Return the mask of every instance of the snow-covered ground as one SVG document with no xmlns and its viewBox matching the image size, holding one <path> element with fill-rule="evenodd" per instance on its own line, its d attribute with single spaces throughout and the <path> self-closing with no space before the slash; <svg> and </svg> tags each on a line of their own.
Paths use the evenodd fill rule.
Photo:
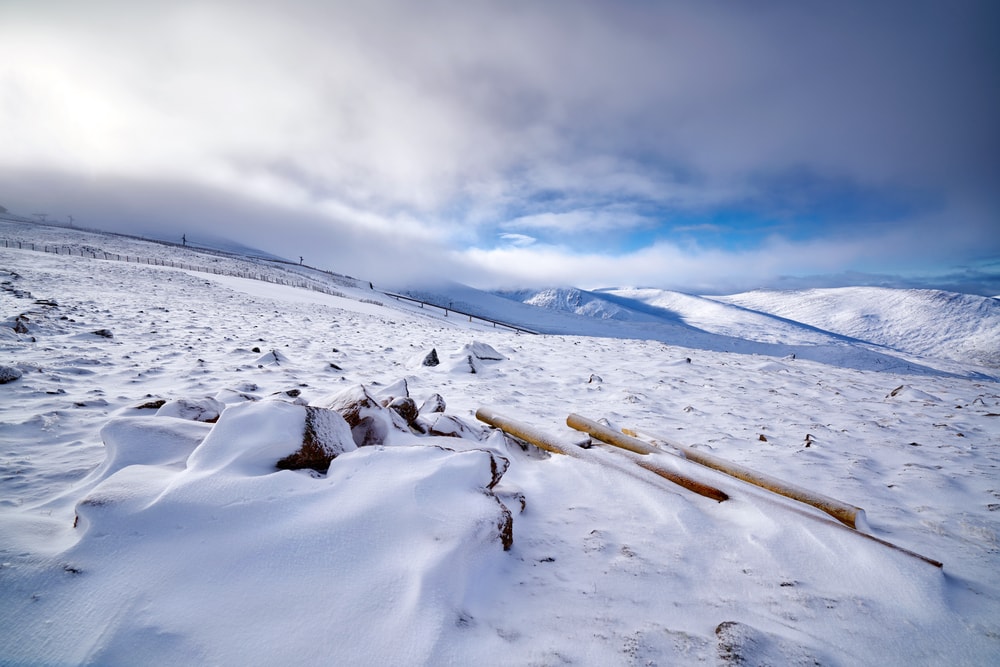
<svg viewBox="0 0 1000 667">
<path fill-rule="evenodd" d="M 0 389 L 0 664 L 740 664 L 996 664 L 1000 659 L 1000 390 L 991 358 L 908 338 L 901 328 L 837 329 L 814 300 L 800 325 L 789 311 L 796 295 L 765 303 L 677 296 L 645 318 L 603 318 L 534 307 L 450 284 L 424 294 L 457 310 L 553 333 L 521 334 L 389 297 L 365 283 L 293 267 L 69 230 L 0 224 L 0 238 L 91 246 L 105 251 L 284 276 L 296 272 L 333 287 L 339 295 L 197 271 L 0 248 L 0 369 L 18 377 Z M 529 423 L 570 444 L 583 438 L 563 424 L 571 412 L 670 438 L 866 509 L 871 534 L 943 563 L 943 568 L 875 542 L 810 508 L 705 469 L 697 474 L 731 496 L 720 504 L 665 481 L 601 445 L 584 458 L 550 455 L 520 445 L 474 419 L 481 405 Z M 970 329 L 974 310 L 946 307 L 927 319 L 941 336 Z M 334 458 L 326 470 L 275 468 L 303 450 L 307 441 Z M 843 293 L 835 309 L 868 307 L 857 291 Z"/>
</svg>

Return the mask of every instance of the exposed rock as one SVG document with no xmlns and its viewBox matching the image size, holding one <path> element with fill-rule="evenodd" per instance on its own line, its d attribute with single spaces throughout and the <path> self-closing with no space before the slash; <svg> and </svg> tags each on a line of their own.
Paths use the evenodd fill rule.
<svg viewBox="0 0 1000 667">
<path fill-rule="evenodd" d="M 22 377 L 22 373 L 21 370 L 15 367 L 2 365 L 0 368 L 0 384 L 4 384 L 16 381 Z"/>
<path fill-rule="evenodd" d="M 505 457 L 494 454 L 490 451 L 491 459 L 491 473 L 492 477 L 491 481 L 488 485 L 488 488 L 492 490 L 499 482 L 510 466 L 510 461 Z"/>
<path fill-rule="evenodd" d="M 477 427 L 470 426 L 460 419 L 453 416 L 442 414 L 437 414 L 426 421 L 427 425 L 427 430 L 430 435 L 449 437 L 464 438 L 480 441 L 483 431 Z"/>
<path fill-rule="evenodd" d="M 527 507 L 526 498 L 523 492 L 518 490 L 508 490 L 501 492 L 495 492 L 497 496 L 503 504 L 509 508 L 513 506 L 519 508 L 519 513 L 523 513 Z"/>
<path fill-rule="evenodd" d="M 406 368 L 418 369 L 425 367 L 434 367 L 439 365 L 440 361 L 436 349 L 432 348 L 429 352 L 422 351 L 409 358 L 406 363 Z"/>
<path fill-rule="evenodd" d="M 333 411 L 311 406 L 301 406 L 279 401 L 258 401 L 237 404 L 229 406 L 201 445 L 192 453 L 187 462 L 187 470 L 198 473 L 231 474 L 239 476 L 252 476 L 270 474 L 277 469 L 312 469 L 325 474 L 331 460 L 342 453 L 356 449 L 350 428 L 340 415 Z"/>
<path fill-rule="evenodd" d="M 225 404 L 213 398 L 206 397 L 199 399 L 178 399 L 164 403 L 156 412 L 156 416 L 166 416 L 209 423 L 216 422 L 225 408 Z"/>
<path fill-rule="evenodd" d="M 428 397 L 420 407 L 418 412 L 422 415 L 425 415 L 433 413 L 443 413 L 446 409 L 446 404 L 444 399 L 439 394 L 435 393 Z"/>
<path fill-rule="evenodd" d="M 258 396 L 247 392 L 234 389 L 222 389 L 213 397 L 218 401 L 225 404 L 230 404 L 239 403 L 247 401 L 255 401 L 260 400 Z"/>
<path fill-rule="evenodd" d="M 408 432 L 409 430 L 404 419 L 395 413 L 382 407 L 363 385 L 359 384 L 348 388 L 332 397 L 319 402 L 321 406 L 337 411 L 346 421 L 350 427 L 355 443 L 360 447 L 384 444 L 391 428 Z"/>
<path fill-rule="evenodd" d="M 301 397 L 301 391 L 297 389 L 291 389 L 284 391 L 276 392 L 268 396 L 266 400 L 277 400 L 289 402 L 298 405 L 306 405 L 309 403 L 305 398 Z"/>
<path fill-rule="evenodd" d="M 277 461 L 276 465 L 277 469 L 312 469 L 322 473 L 326 472 L 332 460 L 338 455 L 349 449 L 354 449 L 353 437 L 345 420 L 335 411 L 312 406 L 305 406 L 304 430 L 301 447 L 295 452 Z"/>
<path fill-rule="evenodd" d="M 485 343 L 474 341 L 473 343 L 465 345 L 462 349 L 463 352 L 468 352 L 478 359 L 485 360 L 501 361 L 507 358 L 491 346 Z"/>
<path fill-rule="evenodd" d="M 426 432 L 423 426 L 417 421 L 419 414 L 415 401 L 409 397 L 399 397 L 392 400 L 386 407 L 395 412 L 402 417 L 410 428 L 422 433 Z"/>
<path fill-rule="evenodd" d="M 479 342 L 474 342 L 465 345 L 450 356 L 449 371 L 455 373 L 463 373 L 480 374 L 485 369 L 484 362 L 492 362 L 506 360 L 504 356 L 487 344 Z"/>
<path fill-rule="evenodd" d="M 135 406 L 137 410 L 153 409 L 157 410 L 168 402 L 164 399 L 154 399 Z"/>
<path fill-rule="evenodd" d="M 808 648 L 774 635 L 763 632 L 743 623 L 732 621 L 726 621 L 718 625 L 715 631 L 717 638 L 717 653 L 721 664 L 731 666 L 783 665 L 798 666 L 811 666 L 820 665 L 821 661 Z"/>
<path fill-rule="evenodd" d="M 31 320 L 24 314 L 17 316 L 17 317 L 13 326 L 14 331 L 19 334 L 24 334 L 28 333 L 27 322 Z"/>
<path fill-rule="evenodd" d="M 449 369 L 452 372 L 476 374 L 480 373 L 482 369 L 476 357 L 470 354 L 452 357 L 452 362 Z"/>
<path fill-rule="evenodd" d="M 381 405 L 385 407 L 396 398 L 401 397 L 409 397 L 408 385 L 406 380 L 403 378 L 385 387 L 381 387 L 377 390 L 373 391 L 373 396 L 378 399 Z"/>
<path fill-rule="evenodd" d="M 498 518 L 497 525 L 498 532 L 504 551 L 510 550 L 513 544 L 513 516 L 509 509 L 498 497 L 494 496 L 496 499 L 501 511 L 500 517 Z"/>
<path fill-rule="evenodd" d="M 288 363 L 289 359 L 283 354 L 277 350 L 271 350 L 258 358 L 254 362 L 258 367 L 269 366 L 269 365 L 280 366 Z"/>
<path fill-rule="evenodd" d="M 891 391 L 886 397 L 886 399 L 892 398 L 896 398 L 929 403 L 936 403 L 942 400 L 938 397 L 914 388 L 909 385 L 900 385 Z"/>
<path fill-rule="evenodd" d="M 92 332 L 91 333 L 97 336 L 105 338 L 110 339 L 114 337 L 113 333 L 107 329 L 99 329 Z"/>
</svg>

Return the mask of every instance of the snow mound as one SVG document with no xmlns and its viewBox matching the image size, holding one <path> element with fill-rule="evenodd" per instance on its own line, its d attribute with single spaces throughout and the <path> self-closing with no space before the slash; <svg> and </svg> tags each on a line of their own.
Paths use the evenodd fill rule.
<svg viewBox="0 0 1000 667">
<path fill-rule="evenodd" d="M 156 415 L 210 423 L 217 421 L 225 408 L 225 404 L 214 398 L 207 397 L 200 399 L 178 399 L 167 402 L 157 410 Z"/>
<path fill-rule="evenodd" d="M 191 455 L 187 462 L 187 469 L 193 473 L 256 476 L 272 474 L 276 468 L 311 468 L 323 473 L 336 456 L 356 448 L 348 425 L 340 415 L 333 411 L 296 405 L 279 401 L 248 402 L 228 407 L 204 441 Z"/>
<path fill-rule="evenodd" d="M 447 371 L 451 373 L 464 374 L 481 374 L 488 368 L 486 363 L 506 360 L 508 358 L 486 343 L 474 341 L 457 350 L 449 355 L 449 361 L 447 365 Z"/>
<path fill-rule="evenodd" d="M 892 390 L 885 398 L 889 399 L 906 400 L 913 401 L 938 403 L 942 400 L 938 397 L 923 391 L 916 389 L 909 385 L 902 385 Z"/>
<path fill-rule="evenodd" d="M 295 662 L 318 664 L 330 660 L 329 647 L 337 647 L 336 661 L 345 664 L 424 664 L 430 661 L 444 628 L 461 626 L 466 605 L 495 575 L 512 534 L 510 513 L 491 491 L 507 465 L 486 451 L 457 452 L 440 447 L 370 447 L 338 456 L 325 479 L 264 467 L 263 460 L 283 450 L 301 407 L 272 403 L 265 425 L 258 403 L 230 408 L 183 472 L 142 465 L 131 466 L 112 476 L 80 502 L 80 541 L 61 555 L 65 575 L 51 595 L 73 590 L 65 609 L 74 619 L 73 640 L 48 649 L 56 663 L 120 664 L 134 661 L 136 642 L 142 642 L 144 663 L 255 664 L 262 655 L 295 656 Z M 237 455 L 234 438 L 254 443 L 248 456 Z M 333 613 L 318 613 L 324 599 L 333 603 Z"/>
</svg>

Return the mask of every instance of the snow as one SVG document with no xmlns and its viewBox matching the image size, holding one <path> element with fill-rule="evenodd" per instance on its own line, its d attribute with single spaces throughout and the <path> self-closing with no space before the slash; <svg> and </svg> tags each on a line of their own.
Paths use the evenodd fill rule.
<svg viewBox="0 0 1000 667">
<path fill-rule="evenodd" d="M 777 292 L 765 290 L 718 298 L 725 302 L 790 319 L 857 339 L 921 355 L 970 360 L 996 368 L 1000 366 L 1000 302 L 993 298 L 929 290 L 854 287 L 848 288 Z"/>
<path fill-rule="evenodd" d="M 363 282 L 302 268 L 72 230 L 3 224 L 0 238 L 87 247 L 269 277 L 274 283 L 159 266 L 0 248 L 0 366 L 19 372 L 0 392 L 0 664 L 743 664 L 994 664 L 1000 661 L 1000 484 L 1000 392 L 989 341 L 971 332 L 993 332 L 993 311 L 972 298 L 850 288 L 822 301 L 804 292 L 712 298 L 624 289 L 596 295 L 637 316 L 612 318 L 537 307 L 445 283 L 420 292 L 452 312 L 396 300 Z M 474 419 L 482 405 L 533 425 L 572 448 L 582 437 L 564 424 L 570 412 L 673 440 L 864 509 L 871 535 L 944 563 L 943 569 L 861 535 L 812 508 L 703 468 L 695 474 L 730 495 L 721 503 L 687 492 L 602 445 L 577 458 L 526 448 Z M 296 450 L 309 427 L 333 448 L 329 470 L 277 470 L 276 462 Z M 468 320 L 457 313 L 476 314 L 546 332 L 536 336 Z M 683 472 L 696 464 L 660 454 L 664 465 Z M 868 327 L 833 325 L 850 311 Z M 919 336 L 902 325 L 921 312 Z M 277 283 L 301 279 L 325 292 Z M 885 305 L 878 317 L 862 318 L 876 301 Z M 406 411 L 407 400 L 426 406 L 417 416 Z M 359 434 L 380 442 L 357 448 Z M 432 349 L 440 363 L 424 365 Z"/>
</svg>

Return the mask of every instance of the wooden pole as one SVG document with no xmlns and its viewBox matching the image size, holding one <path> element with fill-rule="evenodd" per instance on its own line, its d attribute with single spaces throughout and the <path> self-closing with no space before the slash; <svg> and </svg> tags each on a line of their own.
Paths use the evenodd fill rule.
<svg viewBox="0 0 1000 667">
<path fill-rule="evenodd" d="M 548 434 L 530 425 L 503 416 L 488 408 L 480 407 L 476 413 L 476 418 L 481 421 L 497 428 L 513 436 L 549 452 L 559 454 L 583 458 L 580 448 L 567 446 L 558 442 Z"/>
<path fill-rule="evenodd" d="M 684 458 L 770 491 L 817 508 L 835 518 L 842 523 L 857 530 L 868 531 L 864 509 L 784 481 L 764 473 L 759 472 L 708 453 L 679 443 L 651 436 L 646 436 L 653 442 L 662 442 L 679 451 Z M 634 430 L 629 432 L 638 435 Z"/>
<path fill-rule="evenodd" d="M 859 525 L 868 530 L 864 510 L 822 495 L 787 483 L 678 443 L 664 439 L 654 438 L 643 435 L 652 441 L 667 444 L 681 452 L 682 457 L 778 494 L 815 507 L 837 519 L 840 523 L 828 525 L 838 526 L 855 534 L 939 568 L 943 568 L 943 563 L 880 538 L 858 529 Z M 567 419 L 567 424 L 574 428 L 585 432 L 602 441 L 630 451 L 634 460 L 641 461 L 643 457 L 638 454 L 667 453 L 662 450 L 627 434 L 617 432 L 598 423 L 572 413 Z M 806 516 L 825 521 L 819 515 L 807 514 Z M 652 461 L 659 457 L 649 457 Z"/>
<path fill-rule="evenodd" d="M 542 431 L 531 426 L 505 417 L 488 408 L 479 408 L 476 413 L 477 419 L 498 428 L 511 435 L 550 452 L 566 455 L 593 461 L 599 461 L 596 457 L 590 455 L 582 448 L 564 445 Z M 690 478 L 655 462 L 634 460 L 641 467 L 690 491 L 720 502 L 728 499 L 728 495 L 720 490 Z"/>
</svg>

